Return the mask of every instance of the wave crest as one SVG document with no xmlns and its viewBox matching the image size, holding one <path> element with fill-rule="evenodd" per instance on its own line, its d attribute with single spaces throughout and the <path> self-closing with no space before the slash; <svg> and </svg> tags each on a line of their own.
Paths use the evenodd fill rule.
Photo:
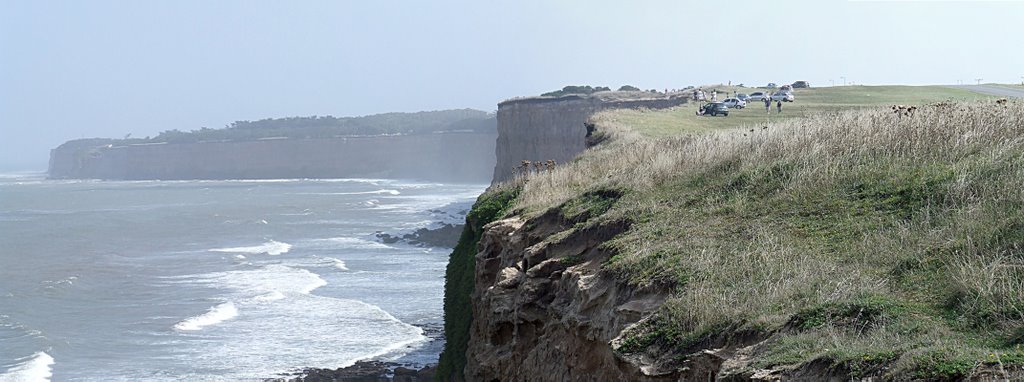
<svg viewBox="0 0 1024 382">
<path fill-rule="evenodd" d="M 231 301 L 212 307 L 208 312 L 201 315 L 189 318 L 178 323 L 173 327 L 178 330 L 189 331 L 199 330 L 207 326 L 214 325 L 238 316 L 238 310 Z"/>
<path fill-rule="evenodd" d="M 210 249 L 209 252 L 236 253 L 241 253 L 256 254 L 265 253 L 269 255 L 278 255 L 289 252 L 292 246 L 291 244 L 271 240 L 259 246 L 220 248 Z"/>
<path fill-rule="evenodd" d="M 3 374 L 0 374 L 0 382 L 8 382 L 49 381 L 52 375 L 52 371 L 51 367 L 55 362 L 51 356 L 44 352 L 40 351 L 27 358 L 24 362 L 13 367 Z"/>
</svg>

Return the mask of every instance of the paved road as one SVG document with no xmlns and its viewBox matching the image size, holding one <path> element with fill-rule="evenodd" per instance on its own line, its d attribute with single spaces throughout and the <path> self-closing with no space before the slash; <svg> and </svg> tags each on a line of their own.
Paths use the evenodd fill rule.
<svg viewBox="0 0 1024 382">
<path fill-rule="evenodd" d="M 953 87 L 985 94 L 1006 97 L 1024 98 L 1024 88 L 1013 88 L 997 86 L 983 85 L 958 85 Z"/>
</svg>

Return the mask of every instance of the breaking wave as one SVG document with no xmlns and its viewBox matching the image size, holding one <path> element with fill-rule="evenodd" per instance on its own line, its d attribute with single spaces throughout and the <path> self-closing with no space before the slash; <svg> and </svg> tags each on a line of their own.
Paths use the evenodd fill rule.
<svg viewBox="0 0 1024 382">
<path fill-rule="evenodd" d="M 235 247 L 211 249 L 207 251 L 213 252 L 234 253 L 239 253 L 256 254 L 265 253 L 269 255 L 280 255 L 289 252 L 292 246 L 291 244 L 271 240 L 261 245 L 245 247 Z"/>
<path fill-rule="evenodd" d="M 52 375 L 52 371 L 51 367 L 55 362 L 51 356 L 44 352 L 40 351 L 29 357 L 26 357 L 23 362 L 11 368 L 2 374 L 0 374 L 0 382 L 19 382 L 42 381 L 49 381 Z"/>
<path fill-rule="evenodd" d="M 238 316 L 238 310 L 231 301 L 212 307 L 208 312 L 201 315 L 189 318 L 178 323 L 173 328 L 185 331 L 190 331 L 199 330 L 205 327 L 217 324 Z"/>
</svg>

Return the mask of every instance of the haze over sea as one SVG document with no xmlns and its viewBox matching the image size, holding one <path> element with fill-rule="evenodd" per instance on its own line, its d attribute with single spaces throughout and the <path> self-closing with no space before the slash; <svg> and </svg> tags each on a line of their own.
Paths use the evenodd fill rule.
<svg viewBox="0 0 1024 382">
<path fill-rule="evenodd" d="M 376 242 L 374 232 L 400 233 L 442 222 L 460 222 L 463 213 L 487 185 L 434 184 L 375 179 L 227 181 L 46 181 L 41 174 L 0 174 L 0 381 L 41 380 L 222 380 L 259 379 L 290 374 L 307 367 L 338 368 L 370 356 L 424 364 L 435 362 L 441 344 L 428 336 L 442 325 L 443 276 L 449 250 Z"/>
</svg>

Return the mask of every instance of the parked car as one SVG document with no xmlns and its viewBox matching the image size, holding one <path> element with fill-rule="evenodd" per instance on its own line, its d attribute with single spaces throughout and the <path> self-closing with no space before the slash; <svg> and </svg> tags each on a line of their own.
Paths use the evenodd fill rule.
<svg viewBox="0 0 1024 382">
<path fill-rule="evenodd" d="M 728 98 L 722 102 L 726 107 L 736 109 L 743 109 L 746 105 L 746 101 L 736 98 Z"/>
<path fill-rule="evenodd" d="M 811 87 L 808 81 L 797 81 L 792 84 L 793 89 L 794 88 L 809 88 Z"/>
<path fill-rule="evenodd" d="M 749 95 L 749 100 L 764 100 L 766 96 L 766 94 L 762 92 L 754 92 Z"/>
<path fill-rule="evenodd" d="M 794 95 L 790 92 L 785 92 L 781 91 L 777 92 L 771 96 L 771 99 L 774 103 L 776 101 L 793 102 L 795 99 Z"/>
<path fill-rule="evenodd" d="M 746 102 L 750 100 L 751 99 L 750 96 L 744 93 L 740 93 L 736 95 L 736 99 L 737 98 Z"/>
<path fill-rule="evenodd" d="M 783 85 L 779 88 L 779 91 L 788 92 L 792 92 L 793 89 L 791 85 L 787 84 Z"/>
<path fill-rule="evenodd" d="M 697 113 L 699 115 L 707 115 L 716 116 L 720 114 L 724 116 L 728 116 L 729 109 L 727 108 L 723 102 L 714 102 L 703 105 Z"/>
<path fill-rule="evenodd" d="M 778 87 L 776 83 L 768 83 L 767 86 L 768 89 L 776 89 Z"/>
</svg>

